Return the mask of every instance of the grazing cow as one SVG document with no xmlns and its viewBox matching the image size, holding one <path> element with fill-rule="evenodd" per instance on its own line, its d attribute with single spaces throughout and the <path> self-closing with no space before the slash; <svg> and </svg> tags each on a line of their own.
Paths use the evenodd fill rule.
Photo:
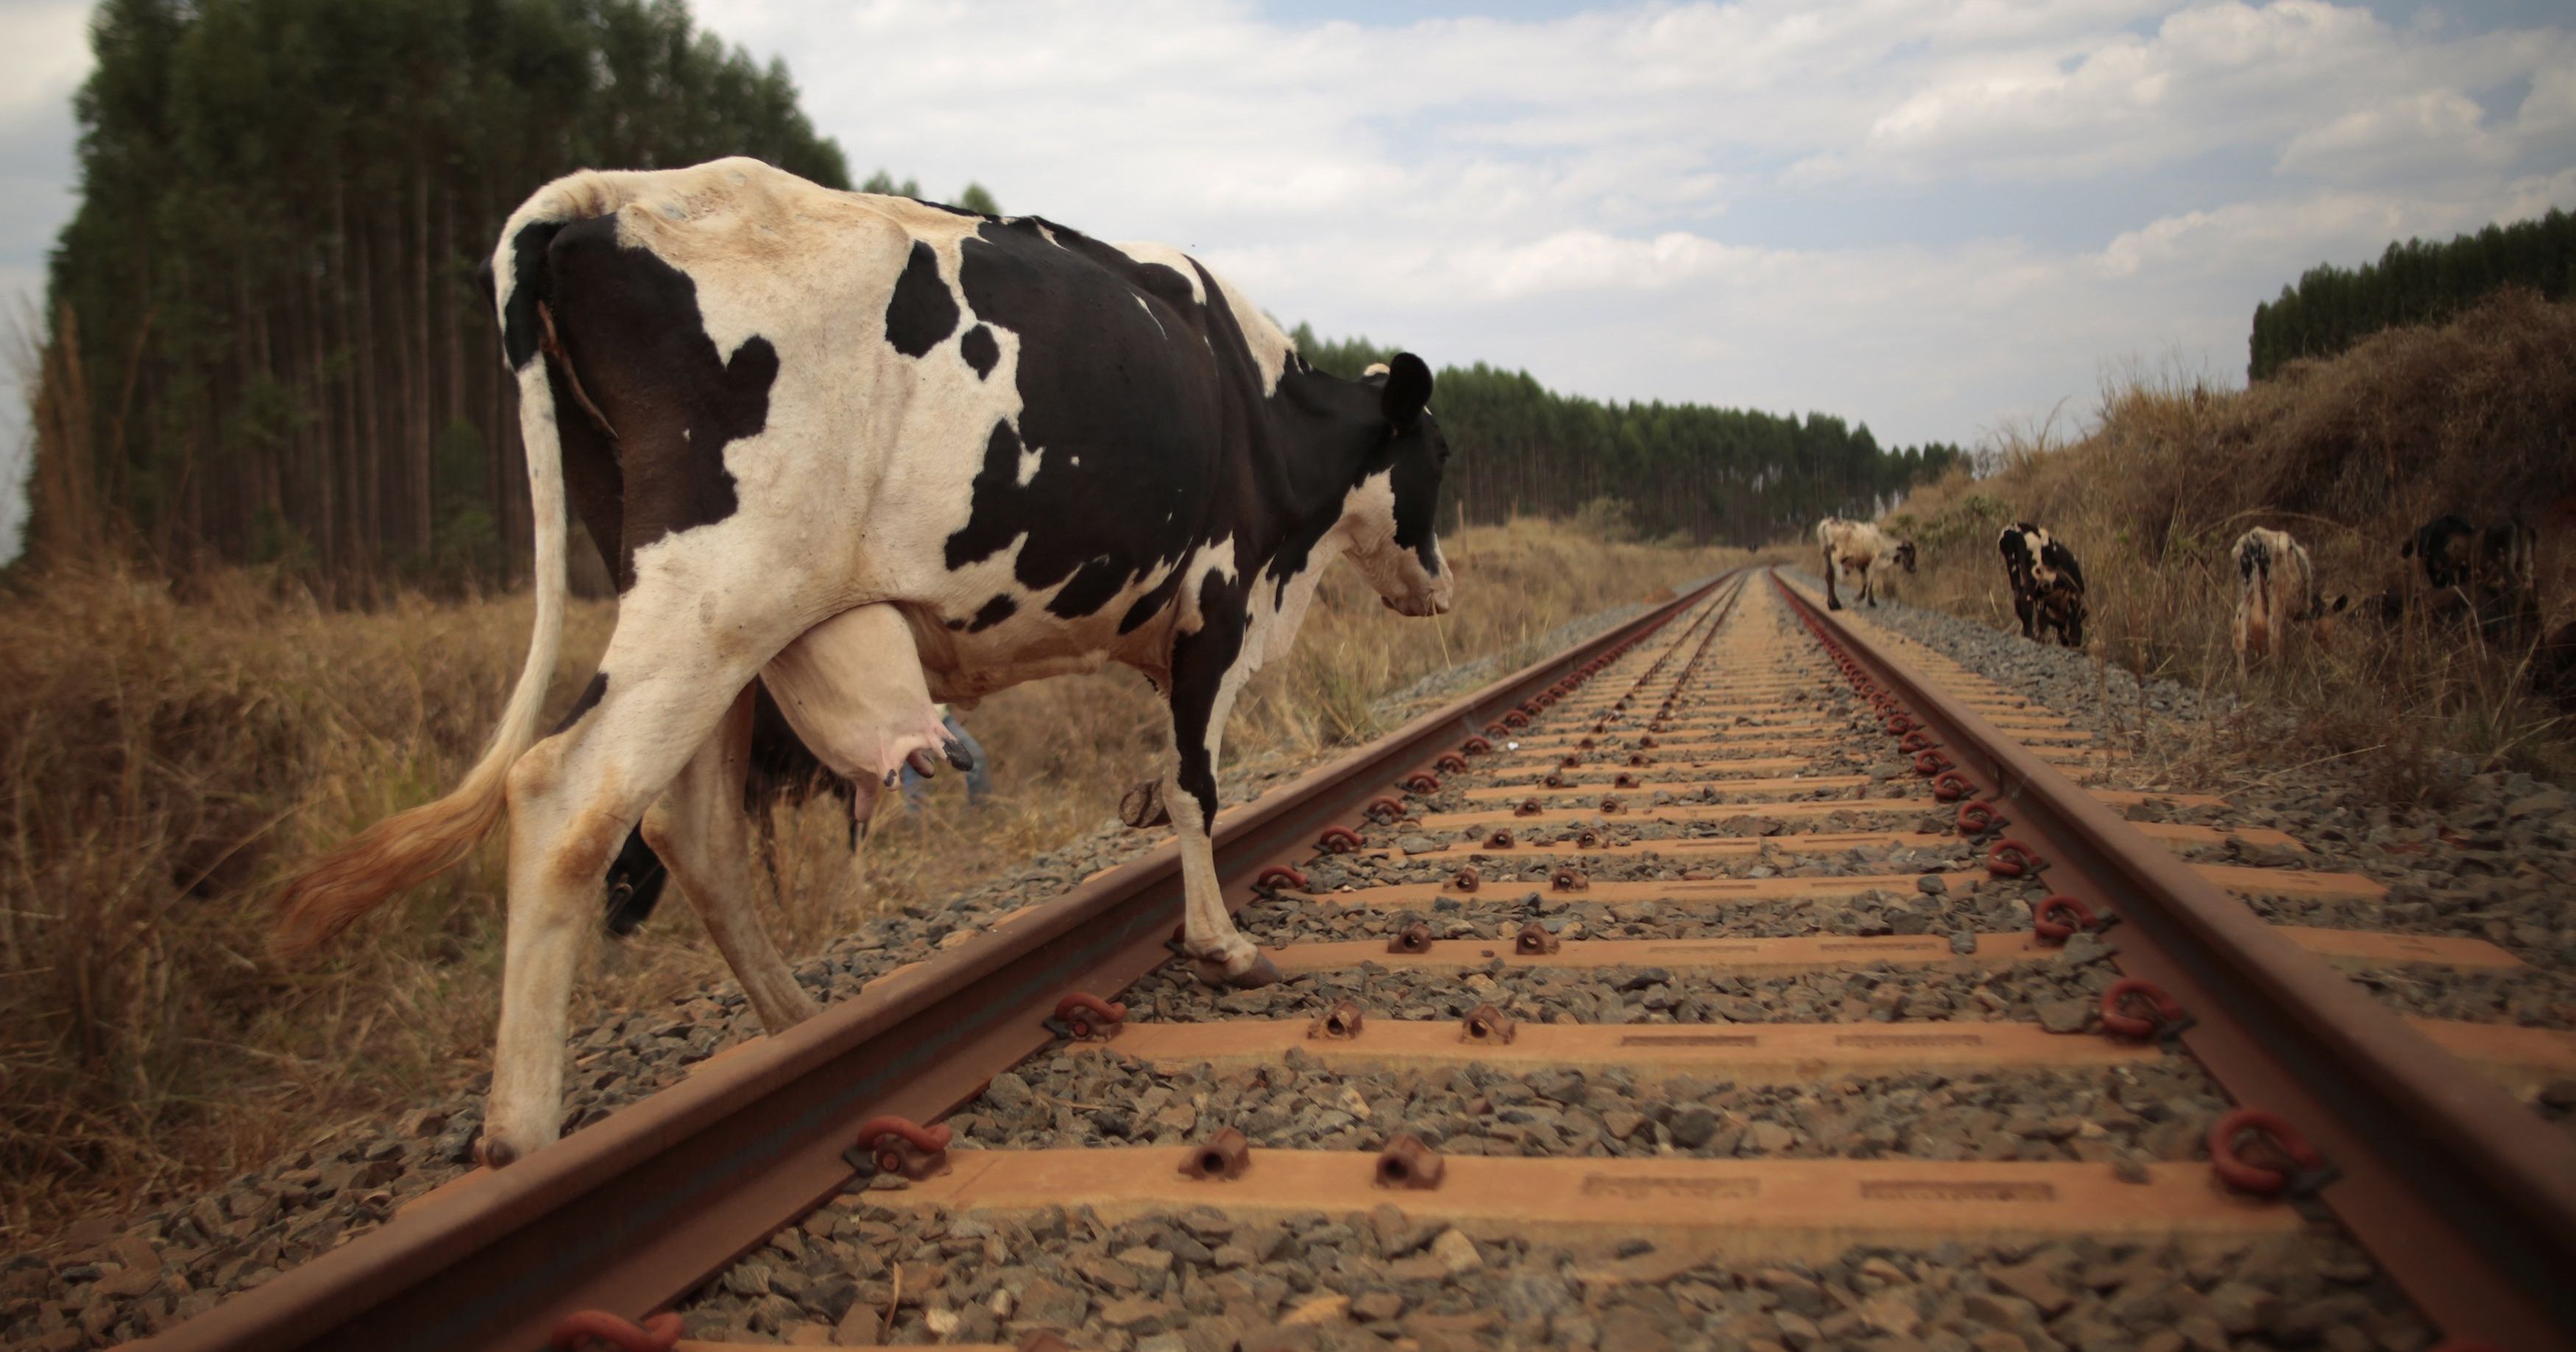
<svg viewBox="0 0 2576 1352">
<path fill-rule="evenodd" d="M 2417 557 L 2433 594 L 2430 604 L 2433 615 L 2473 622 L 2482 639 L 2510 645 L 2527 644 L 2538 636 L 2541 622 L 2535 576 L 2536 532 L 2519 517 L 2497 522 L 2481 529 L 2456 514 L 2446 514 L 2422 525 L 2401 548 L 2401 557 Z"/>
<path fill-rule="evenodd" d="M 2086 616 L 2086 586 L 2076 557 L 2045 530 L 2027 522 L 2016 522 L 1999 532 L 1998 542 L 2024 638 L 2043 642 L 2042 632 L 2053 628 L 2064 646 L 2081 647 Z"/>
<path fill-rule="evenodd" d="M 545 187 L 509 218 L 492 264 L 505 359 L 518 380 L 537 535 L 532 649 L 490 748 L 455 792 L 374 826 L 289 884 L 281 943 L 290 951 L 323 941 L 390 894 L 456 862 L 507 808 L 510 895 L 501 1026 L 481 1156 L 499 1166 L 556 1138 L 570 984 L 606 868 L 635 822 L 699 912 L 767 1029 L 783 1030 L 814 1010 L 751 911 L 742 802 L 759 684 L 804 746 L 872 804 L 911 755 L 947 745 L 934 701 L 965 703 L 1023 681 L 1122 662 L 1168 696 L 1175 754 L 1159 794 L 1177 830 L 1185 889 L 1184 949 L 1207 979 L 1243 987 L 1277 981 L 1278 969 L 1231 925 L 1209 847 L 1220 739 L 1232 703 L 1256 667 L 1286 651 L 1326 563 L 1348 556 L 1392 609 L 1418 617 L 1447 611 L 1453 584 L 1433 531 L 1446 443 L 1430 413 L 1431 371 L 1410 353 L 1360 382 L 1313 371 L 1265 314 L 1196 260 L 1164 245 L 1108 245 L 1036 217 L 992 217 L 898 198 L 827 190 L 753 160 L 736 159 L 665 172 L 581 172 Z M 563 627 L 566 491 L 597 539 L 617 542 L 618 622 L 596 674 L 561 725 L 541 738 L 537 721 Z"/>
<path fill-rule="evenodd" d="M 2307 551 L 2287 532 L 2258 527 L 2241 534 L 2230 552 L 2240 575 L 2240 592 L 2233 623 L 2233 648 L 2240 663 L 2264 655 L 2285 639 L 2290 624 L 2304 620 L 2318 620 L 2348 604 L 2344 596 L 2322 601 L 2317 592 L 2314 567 Z"/>
<path fill-rule="evenodd" d="M 1916 548 L 1911 541 L 1896 541 L 1871 523 L 1849 521 L 1830 515 L 1819 522 L 1815 533 L 1823 555 L 1822 565 L 1829 609 L 1842 609 L 1835 587 L 1837 572 L 1860 579 L 1858 600 L 1877 605 L 1877 594 L 1893 567 L 1901 566 L 1909 575 L 1916 569 Z"/>
</svg>

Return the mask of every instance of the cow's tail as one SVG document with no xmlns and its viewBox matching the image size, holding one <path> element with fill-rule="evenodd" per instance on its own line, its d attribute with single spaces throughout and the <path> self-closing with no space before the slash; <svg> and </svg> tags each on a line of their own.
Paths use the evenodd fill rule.
<svg viewBox="0 0 2576 1352">
<path fill-rule="evenodd" d="M 551 184 L 512 215 L 493 261 L 493 288 L 508 362 L 517 376 L 532 504 L 535 614 L 529 647 L 517 683 L 483 754 L 452 793 L 387 818 L 317 860 L 288 883 L 281 897 L 277 950 L 290 956 L 311 952 L 398 892 L 417 885 L 460 862 L 499 819 L 505 807 L 508 770 L 537 741 L 542 708 L 559 656 L 567 592 L 567 523 L 561 447 L 546 354 L 551 352 L 551 279 L 547 273 L 547 247 L 566 223 L 613 211 L 618 204 L 614 178 L 586 172 Z"/>
</svg>

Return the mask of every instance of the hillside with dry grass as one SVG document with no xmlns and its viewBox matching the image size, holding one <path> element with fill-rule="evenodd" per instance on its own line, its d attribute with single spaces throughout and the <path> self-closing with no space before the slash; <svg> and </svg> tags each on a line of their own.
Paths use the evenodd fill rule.
<svg viewBox="0 0 2576 1352">
<path fill-rule="evenodd" d="M 21 1250 L 81 1211 L 117 1211 L 257 1165 L 330 1126 L 452 1093 L 485 1067 L 497 1008 L 503 884 L 500 833 L 461 868 L 405 898 L 315 963 L 288 967 L 266 955 L 268 889 L 296 858 L 450 786 L 486 739 L 525 651 L 531 608 L 525 595 L 447 604 L 407 596 L 370 613 L 324 612 L 294 586 L 240 571 L 192 579 L 183 602 L 169 583 L 113 568 L 57 572 L 0 603 L 0 1040 L 0 1230 Z M 1114 670 L 1006 691 L 966 717 L 994 761 L 995 802 L 971 812 L 948 776 L 917 823 L 882 828 L 854 865 L 835 803 L 779 812 L 776 882 L 758 882 L 768 920 L 791 955 L 881 909 L 936 900 L 1099 826 L 1128 784 L 1154 771 L 1166 740 L 1161 705 L 1134 675 Z M 1527 521 L 1467 530 L 1444 542 L 1461 579 L 1457 610 L 1434 622 L 1392 616 L 1347 568 L 1329 574 L 1293 655 L 1260 674 L 1238 706 L 1227 758 L 1309 758 L 1374 736 L 1436 697 L 1388 698 L 1477 660 L 1526 661 L 1551 628 L 1725 567 L 1740 554 L 1610 543 L 1570 526 Z M 667 906 L 637 939 L 603 946 L 580 993 L 580 1011 L 658 1000 L 724 975 L 686 906 Z M 553 700 L 568 706 L 614 623 L 612 603 L 575 606 Z"/>
<path fill-rule="evenodd" d="M 1981 478 L 1958 471 L 1908 496 L 1887 521 L 1921 546 L 1923 567 L 1907 598 L 2002 628 L 2018 627 L 1994 542 L 1999 526 L 2018 519 L 2041 523 L 2077 551 L 2090 589 L 2090 643 L 2099 658 L 2199 688 L 2246 696 L 2241 716 L 2197 733 L 2216 751 L 2273 760 L 2338 757 L 2359 761 L 2398 806 L 2439 800 L 2445 782 L 2431 751 L 2461 751 L 2481 763 L 2567 779 L 2576 769 L 2566 718 L 2526 689 L 2530 650 L 2485 646 L 2421 613 L 2388 625 L 2349 614 L 2300 634 L 2286 653 L 2240 674 L 2229 640 L 2239 583 L 2228 553 L 2239 533 L 2257 524 L 2290 530 L 2312 552 L 2325 594 L 2422 588 L 2399 546 L 2420 523 L 2449 511 L 2483 522 L 2519 515 L 2540 531 L 2539 586 L 2547 633 L 2576 612 L 2576 309 L 2509 290 L 2439 326 L 2386 330 L 2329 361 L 2298 361 L 2240 393 L 2138 383 L 2110 391 L 2093 424 L 2069 440 L 2038 433 L 2009 438 L 1999 468 Z"/>
</svg>

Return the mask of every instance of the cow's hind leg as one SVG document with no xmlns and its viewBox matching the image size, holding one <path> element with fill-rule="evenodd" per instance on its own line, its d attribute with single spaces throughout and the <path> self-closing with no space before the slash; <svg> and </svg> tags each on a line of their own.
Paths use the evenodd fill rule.
<svg viewBox="0 0 2576 1352">
<path fill-rule="evenodd" d="M 643 821 L 644 837 L 664 860 L 744 989 L 765 1030 L 774 1035 L 814 1014 L 818 1008 L 800 987 L 757 916 L 751 886 L 748 820 L 742 806 L 751 740 L 753 692 L 747 687 Z"/>
<path fill-rule="evenodd" d="M 709 738 L 761 662 L 793 633 L 761 634 L 751 615 L 726 635 L 730 657 L 713 657 L 698 633 L 695 597 L 662 596 L 640 586 L 624 601 L 618 628 L 600 665 L 597 702 L 521 757 L 509 773 L 509 904 L 500 1024 L 490 1101 L 480 1150 L 487 1164 L 502 1165 L 553 1140 L 558 1132 L 569 996 L 576 965 L 595 926 L 603 877 L 630 830 Z"/>
<path fill-rule="evenodd" d="M 1248 988 L 1273 984 L 1282 978 L 1277 966 L 1234 928 L 1214 866 L 1211 832 L 1218 805 L 1216 770 L 1224 727 L 1237 694 L 1257 665 L 1257 645 L 1247 641 L 1243 586 L 1210 573 L 1201 586 L 1202 629 L 1180 635 L 1174 644 L 1169 691 L 1175 757 L 1162 794 L 1178 839 L 1185 891 L 1184 950 L 1208 983 Z"/>
<path fill-rule="evenodd" d="M 1824 555 L 1822 570 L 1829 610 L 1841 610 L 1842 606 L 1836 592 L 1835 577 L 1837 566 L 1833 553 L 1829 550 Z"/>
</svg>

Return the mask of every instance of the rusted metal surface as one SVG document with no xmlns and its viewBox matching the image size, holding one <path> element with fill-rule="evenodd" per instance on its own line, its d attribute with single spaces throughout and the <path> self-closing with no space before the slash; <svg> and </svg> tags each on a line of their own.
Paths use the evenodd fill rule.
<svg viewBox="0 0 2576 1352">
<path fill-rule="evenodd" d="M 2102 1164 L 1831 1160 L 1447 1157 L 1438 1188 L 1394 1195 L 1378 1183 L 1376 1154 L 1353 1151 L 1265 1150 L 1239 1178 L 1215 1185 L 1178 1176 L 1168 1147 L 977 1151 L 948 1177 L 899 1192 L 870 1194 L 871 1204 L 1002 1213 L 1088 1206 L 1107 1221 L 1198 1205 L 1215 1205 L 1237 1219 L 1304 1211 L 1363 1212 L 1392 1200 L 1414 1221 L 1441 1220 L 1483 1237 L 1546 1235 L 1552 1243 L 1579 1245 L 1651 1236 L 1664 1254 L 1723 1254 L 1735 1262 L 1770 1257 L 1822 1260 L 1858 1243 L 1928 1247 L 1949 1240 L 2024 1242 L 2083 1235 L 2106 1241 L 2233 1240 L 2294 1234 L 2305 1224 L 2293 1209 L 2218 1188 L 2205 1164 L 2151 1164 L 2147 1183 L 2124 1183 Z"/>
<path fill-rule="evenodd" d="M 2049 884 L 2121 919 L 2115 961 L 2124 974 L 2152 981 L 2200 1020 L 2180 1041 L 2239 1102 L 2292 1123 L 2341 1174 L 2317 1196 L 2450 1337 L 2528 1350 L 2576 1346 L 2576 1160 L 2576 1145 L 2372 998 L 2227 897 L 1962 702 L 1912 674 L 1856 631 L 1775 579 L 1774 585 L 1810 628 L 1899 704 L 2014 821 L 2013 833 L 2050 865 Z"/>
<path fill-rule="evenodd" d="M 1182 886 L 1176 848 L 1170 842 L 976 938 L 869 986 L 863 993 L 514 1164 L 403 1213 L 393 1221 L 149 1341 L 152 1349 L 271 1351 L 332 1347 L 382 1352 L 541 1347 L 564 1315 L 590 1308 L 639 1315 L 674 1299 L 843 1187 L 854 1125 L 879 1116 L 930 1122 L 978 1092 L 990 1077 L 1054 1041 L 1046 1022 L 1068 990 L 1109 997 L 1170 958 L 1164 943 L 1181 919 Z M 1356 845 L 1348 827 L 1366 801 L 1455 748 L 1473 749 L 1475 729 L 1586 665 L 1659 629 L 1739 574 L 1728 574 L 1567 652 L 1522 669 L 1244 806 L 1221 813 L 1214 831 L 1219 874 L 1230 906 L 1249 900 L 1263 868 L 1306 858 L 1321 833 Z"/>
<path fill-rule="evenodd" d="M 1286 973 L 1343 971 L 1371 961 L 1389 969 L 1477 968 L 1498 957 L 1508 966 L 1590 969 L 1627 965 L 1716 972 L 1782 972 L 1824 970 L 1869 963 L 1916 965 L 1966 962 L 1990 968 L 2053 960 L 2061 946 L 2027 931 L 1979 932 L 1973 954 L 1957 954 L 1945 935 L 1862 936 L 1829 934 L 1751 938 L 1560 940 L 1542 930 L 1532 940 L 1529 921 L 1509 939 L 1436 939 L 1419 948 L 1400 951 L 1378 940 L 1318 941 L 1265 950 Z M 2270 925 L 2272 940 L 2331 962 L 2373 966 L 2395 961 L 2431 963 L 2473 969 L 2519 966 L 2519 959 L 2485 940 L 2453 936 L 2424 936 Z"/>
</svg>

